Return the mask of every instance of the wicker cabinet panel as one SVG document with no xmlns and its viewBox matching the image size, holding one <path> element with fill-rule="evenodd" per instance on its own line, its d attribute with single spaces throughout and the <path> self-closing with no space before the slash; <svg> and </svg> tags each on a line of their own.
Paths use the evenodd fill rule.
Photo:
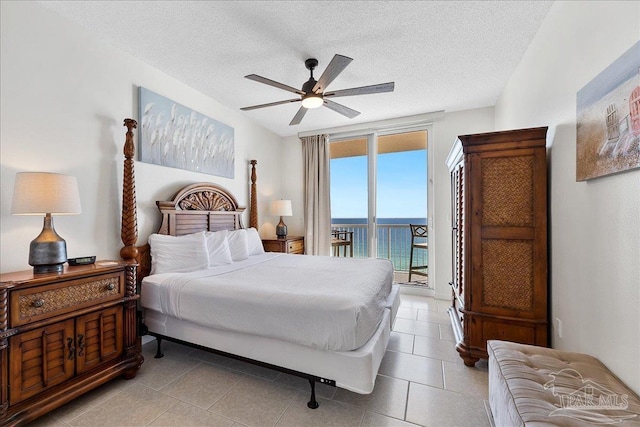
<svg viewBox="0 0 640 427">
<path fill-rule="evenodd" d="M 11 337 L 10 342 L 11 375 L 10 398 L 10 403 L 15 404 L 65 381 L 74 376 L 74 363 L 73 342 L 74 324 L 73 319 Z"/>
<path fill-rule="evenodd" d="M 457 343 L 456 349 L 467 365 L 472 366 L 480 358 L 487 358 L 486 342 L 492 338 L 544 346 L 548 345 L 547 297 L 548 293 L 547 262 L 547 238 L 546 127 L 460 136 L 446 161 L 451 174 L 452 238 L 452 306 L 449 311 Z"/>
<path fill-rule="evenodd" d="M 532 311 L 534 304 L 533 241 L 527 240 L 487 239 L 482 242 L 482 306 L 499 308 L 513 311 L 514 316 L 523 311 Z"/>
<path fill-rule="evenodd" d="M 124 275 L 120 273 L 86 278 L 19 290 L 11 293 L 10 301 L 11 311 L 11 326 L 15 327 L 69 312 L 101 302 L 122 298 L 124 294 Z"/>
<path fill-rule="evenodd" d="M 489 157 L 481 159 L 482 217 L 482 226 L 533 226 L 533 179 L 534 163 L 532 154 L 527 156 Z"/>
</svg>

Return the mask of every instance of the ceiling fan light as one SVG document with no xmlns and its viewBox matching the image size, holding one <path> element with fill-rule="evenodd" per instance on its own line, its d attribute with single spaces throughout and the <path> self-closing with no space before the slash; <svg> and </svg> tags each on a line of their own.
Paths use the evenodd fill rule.
<svg viewBox="0 0 640 427">
<path fill-rule="evenodd" d="M 310 94 L 306 96 L 305 96 L 302 101 L 302 106 L 308 109 L 318 108 L 318 107 L 322 106 L 324 102 L 322 96 L 321 96 L 317 94 Z"/>
</svg>

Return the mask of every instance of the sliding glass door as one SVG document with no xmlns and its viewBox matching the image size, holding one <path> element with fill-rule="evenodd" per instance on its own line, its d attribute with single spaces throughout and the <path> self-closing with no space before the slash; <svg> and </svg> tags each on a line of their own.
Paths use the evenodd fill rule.
<svg viewBox="0 0 640 427">
<path fill-rule="evenodd" d="M 330 144 L 331 156 L 331 200 L 333 229 L 349 232 L 335 236 L 333 255 L 349 256 L 352 244 L 353 256 L 389 258 L 400 276 L 402 272 L 408 272 L 411 253 L 411 236 L 409 224 L 427 224 L 427 130 L 409 132 L 373 133 L 332 139 Z M 414 251 L 414 265 L 427 265 L 427 250 Z M 352 237 L 351 244 L 341 241 Z M 400 277 L 395 277 L 399 281 L 407 281 Z"/>
</svg>

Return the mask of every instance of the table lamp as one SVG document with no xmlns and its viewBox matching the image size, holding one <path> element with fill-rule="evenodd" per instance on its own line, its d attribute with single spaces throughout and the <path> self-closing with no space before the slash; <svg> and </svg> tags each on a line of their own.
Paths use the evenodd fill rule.
<svg viewBox="0 0 640 427">
<path fill-rule="evenodd" d="M 62 174 L 39 172 L 21 172 L 16 174 L 11 212 L 14 215 L 45 215 L 42 232 L 30 243 L 29 264 L 34 267 L 34 273 L 62 272 L 63 264 L 67 261 L 66 242 L 54 231 L 52 215 L 63 215 L 80 214 L 81 210 L 79 192 L 76 177 Z"/>
<path fill-rule="evenodd" d="M 277 200 L 271 202 L 271 211 L 273 215 L 280 215 L 280 221 L 276 228 L 276 234 L 279 239 L 283 239 L 286 238 L 287 232 L 287 227 L 283 220 L 283 216 L 292 216 L 292 205 L 290 200 Z"/>
</svg>

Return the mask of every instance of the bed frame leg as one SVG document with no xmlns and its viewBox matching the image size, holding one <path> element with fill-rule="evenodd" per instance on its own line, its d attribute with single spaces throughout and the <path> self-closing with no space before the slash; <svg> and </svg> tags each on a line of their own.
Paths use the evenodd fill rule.
<svg viewBox="0 0 640 427">
<path fill-rule="evenodd" d="M 310 379 L 309 378 L 309 382 L 311 387 L 311 396 L 310 400 L 307 404 L 307 406 L 311 409 L 316 409 L 320 406 L 316 399 L 315 392 L 315 381 Z"/>
<path fill-rule="evenodd" d="M 157 351 L 155 356 L 153 357 L 157 359 L 159 358 L 162 358 L 164 355 L 161 350 L 161 346 L 162 338 L 158 337 L 156 337 L 157 347 Z"/>
</svg>

